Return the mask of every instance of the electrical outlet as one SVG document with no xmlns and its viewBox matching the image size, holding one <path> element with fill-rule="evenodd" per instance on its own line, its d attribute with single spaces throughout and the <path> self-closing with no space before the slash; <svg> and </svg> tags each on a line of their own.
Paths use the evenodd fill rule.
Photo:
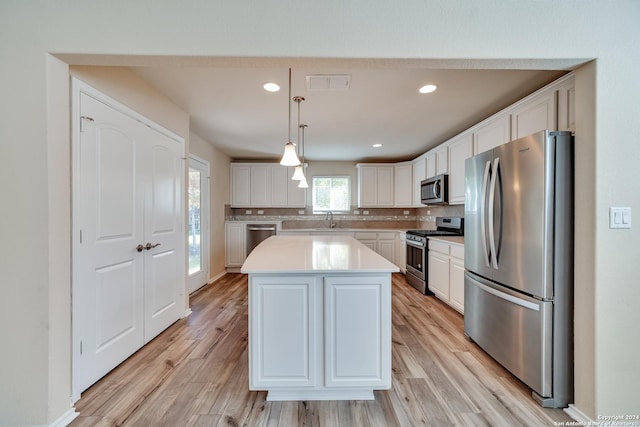
<svg viewBox="0 0 640 427">
<path fill-rule="evenodd" d="M 404 211 L 403 212 L 404 215 L 409 215 L 410 213 L 411 212 L 406 210 Z"/>
<path fill-rule="evenodd" d="M 360 213 L 360 211 L 358 210 L 354 210 L 354 215 L 359 215 Z"/>
<path fill-rule="evenodd" d="M 245 214 L 247 215 L 251 215 L 252 214 L 252 210 L 245 210 Z"/>
<path fill-rule="evenodd" d="M 365 215 L 368 215 L 370 213 L 368 212 L 370 211 L 367 210 L 363 211 L 364 216 Z"/>
<path fill-rule="evenodd" d="M 262 210 L 258 210 L 257 213 L 259 215 L 263 215 L 264 213 L 264 211 Z"/>
<path fill-rule="evenodd" d="M 303 210 L 299 210 L 298 213 L 300 215 L 304 215 L 305 213 L 305 211 Z"/>
</svg>

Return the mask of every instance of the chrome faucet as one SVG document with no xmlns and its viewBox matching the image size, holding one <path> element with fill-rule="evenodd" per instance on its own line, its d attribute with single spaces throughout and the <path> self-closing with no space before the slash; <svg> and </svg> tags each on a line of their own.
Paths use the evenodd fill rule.
<svg viewBox="0 0 640 427">
<path fill-rule="evenodd" d="M 336 223 L 334 223 L 332 211 L 328 211 L 326 214 L 325 219 L 329 221 L 329 228 L 333 229 L 334 228 L 336 227 Z"/>
</svg>

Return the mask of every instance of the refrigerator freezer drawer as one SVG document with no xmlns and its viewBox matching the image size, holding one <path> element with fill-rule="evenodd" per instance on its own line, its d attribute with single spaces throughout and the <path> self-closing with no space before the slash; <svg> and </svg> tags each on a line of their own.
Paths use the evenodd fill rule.
<svg viewBox="0 0 640 427">
<path fill-rule="evenodd" d="M 465 310 L 464 323 L 465 333 L 491 356 L 543 398 L 552 396 L 552 302 L 537 300 L 502 287 L 466 271 L 464 302 Z"/>
</svg>

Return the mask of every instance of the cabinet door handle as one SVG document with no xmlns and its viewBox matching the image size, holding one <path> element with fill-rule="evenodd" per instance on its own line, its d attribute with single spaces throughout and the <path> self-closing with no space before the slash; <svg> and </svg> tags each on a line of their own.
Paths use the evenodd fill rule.
<svg viewBox="0 0 640 427">
<path fill-rule="evenodd" d="M 142 252 L 145 248 L 142 244 L 138 244 L 135 249 L 139 252 Z"/>
</svg>

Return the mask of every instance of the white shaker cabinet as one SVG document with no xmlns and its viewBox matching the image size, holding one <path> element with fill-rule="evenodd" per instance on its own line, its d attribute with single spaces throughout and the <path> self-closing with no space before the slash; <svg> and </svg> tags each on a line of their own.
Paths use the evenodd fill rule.
<svg viewBox="0 0 640 427">
<path fill-rule="evenodd" d="M 412 178 L 413 170 L 413 166 L 411 162 L 402 162 L 394 165 L 394 207 L 411 207 L 413 203 Z"/>
<path fill-rule="evenodd" d="M 249 289 L 249 302 L 251 314 L 250 367 L 250 390 L 259 390 L 274 387 L 312 387 L 318 384 L 318 350 L 322 343 L 317 341 L 322 331 L 319 318 L 322 308 L 320 302 L 322 298 L 320 284 L 322 279 L 318 276 L 300 275 L 276 276 L 274 277 L 252 277 Z"/>
<path fill-rule="evenodd" d="M 358 207 L 394 207 L 394 193 L 395 189 L 394 184 L 394 166 L 389 164 L 357 164 L 358 174 Z"/>
<path fill-rule="evenodd" d="M 329 276 L 325 278 L 324 292 L 325 382 L 326 387 L 375 387 L 386 388 L 390 386 L 391 352 L 389 344 L 391 340 L 391 290 L 388 276 L 353 277 L 349 276 Z"/>
<path fill-rule="evenodd" d="M 428 287 L 437 297 L 448 303 L 450 291 L 449 286 L 449 245 L 441 242 L 428 239 L 429 248 L 428 255 Z"/>
<path fill-rule="evenodd" d="M 437 175 L 436 160 L 436 155 L 433 151 L 425 157 L 426 170 L 425 179 L 430 178 L 436 175 Z"/>
<path fill-rule="evenodd" d="M 225 225 L 225 263 L 226 267 L 241 267 L 246 258 L 246 224 L 244 223 L 227 222 Z"/>
<path fill-rule="evenodd" d="M 493 117 L 476 127 L 473 132 L 474 146 L 474 153 L 477 154 L 484 152 L 511 141 L 511 116 L 508 114 L 502 114 L 497 116 Z"/>
<path fill-rule="evenodd" d="M 450 247 L 450 270 L 449 274 L 450 284 L 450 295 L 449 302 L 451 306 L 461 313 L 464 313 L 464 274 L 465 270 L 464 261 L 464 246 L 451 244 Z"/>
<path fill-rule="evenodd" d="M 272 193 L 271 180 L 271 165 L 266 165 L 264 166 L 253 166 L 251 169 L 251 205 L 258 207 L 267 207 L 271 206 L 271 197 Z"/>
<path fill-rule="evenodd" d="M 556 105 L 556 91 L 544 92 L 527 100 L 512 110 L 511 115 L 512 128 L 511 141 L 547 129 L 554 132 L 557 128 Z"/>
<path fill-rule="evenodd" d="M 426 173 L 426 157 L 420 157 L 412 162 L 412 178 L 413 184 L 412 193 L 413 191 L 412 205 L 415 207 L 421 207 L 425 206 L 421 202 L 421 181 L 427 178 Z"/>
<path fill-rule="evenodd" d="M 289 168 L 285 167 L 273 167 L 271 170 L 271 201 L 270 206 L 277 207 L 288 207 L 288 195 L 290 183 Z"/>
<path fill-rule="evenodd" d="M 428 281 L 429 289 L 440 299 L 461 313 L 464 313 L 464 246 L 457 243 L 451 243 L 444 241 L 430 238 L 428 241 L 429 250 L 428 255 Z"/>
<path fill-rule="evenodd" d="M 391 285 L 390 274 L 357 273 L 344 275 L 302 274 L 280 274 L 270 275 L 249 275 L 249 390 L 268 390 L 267 400 L 373 400 L 373 389 L 388 389 L 391 385 Z"/>
<path fill-rule="evenodd" d="M 435 175 L 445 174 L 449 172 L 449 154 L 448 145 L 437 149 L 435 153 L 436 157 L 436 171 Z"/>
<path fill-rule="evenodd" d="M 378 232 L 377 235 L 377 253 L 381 255 L 386 259 L 391 262 L 397 265 L 396 260 L 396 241 L 397 233 L 393 232 Z"/>
<path fill-rule="evenodd" d="M 449 146 L 449 204 L 464 204 L 465 200 L 465 160 L 473 155 L 473 134 L 469 132 L 461 135 L 452 140 Z"/>
<path fill-rule="evenodd" d="M 247 165 L 239 165 L 231 164 L 230 168 L 231 170 L 231 207 L 251 207 L 251 167 Z"/>
<path fill-rule="evenodd" d="M 557 112 L 558 123 L 557 130 L 560 131 L 568 131 L 575 132 L 575 94 L 574 79 L 571 78 L 558 87 Z"/>
<path fill-rule="evenodd" d="M 231 173 L 231 208 L 253 207 L 257 208 L 280 207 L 306 207 L 306 189 L 296 187 L 299 183 L 290 179 L 295 168 L 288 168 L 276 163 L 231 163 L 230 167 Z"/>
</svg>

